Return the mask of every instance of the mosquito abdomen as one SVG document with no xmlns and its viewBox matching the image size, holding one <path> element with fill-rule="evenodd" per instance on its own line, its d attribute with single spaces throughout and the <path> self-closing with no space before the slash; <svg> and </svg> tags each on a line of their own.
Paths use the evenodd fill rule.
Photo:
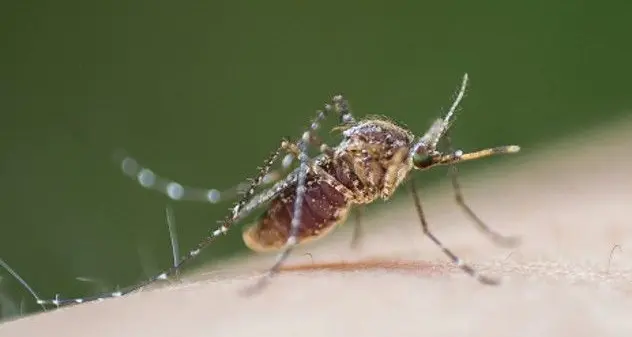
<svg viewBox="0 0 632 337">
<path fill-rule="evenodd" d="M 338 191 L 327 182 L 317 175 L 309 174 L 307 180 L 299 231 L 296 242 L 301 243 L 319 238 L 325 235 L 346 218 L 350 205 L 344 194 Z M 242 236 L 247 247 L 258 252 L 279 250 L 283 248 L 289 237 L 291 226 L 292 214 L 296 196 L 296 185 L 291 185 L 281 194 L 273 200 L 267 210 L 257 222 L 246 228 Z"/>
</svg>

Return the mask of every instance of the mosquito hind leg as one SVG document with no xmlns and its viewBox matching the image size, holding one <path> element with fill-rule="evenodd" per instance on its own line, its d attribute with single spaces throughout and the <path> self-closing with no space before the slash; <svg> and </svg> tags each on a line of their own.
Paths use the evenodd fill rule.
<svg viewBox="0 0 632 337">
<path fill-rule="evenodd" d="M 451 163 L 448 168 L 454 192 L 455 201 L 459 206 L 468 216 L 479 230 L 496 244 L 501 246 L 510 248 L 518 246 L 520 243 L 520 238 L 516 236 L 505 236 L 495 231 L 485 224 L 469 206 L 465 200 L 458 177 L 458 169 L 455 163 Z M 445 132 L 444 139 L 451 154 L 459 151 L 454 151 L 450 137 L 447 131 Z"/>
<path fill-rule="evenodd" d="M 424 234 L 432 240 L 434 244 L 438 246 L 451 260 L 457 267 L 483 284 L 490 285 L 496 285 L 500 282 L 497 279 L 491 278 L 479 273 L 478 271 L 466 263 L 449 249 L 443 245 L 428 228 L 428 224 L 423 211 L 417 190 L 414 179 L 411 179 L 411 182 L 410 186 L 416 209 L 422 228 Z"/>
<path fill-rule="evenodd" d="M 250 181 L 250 186 L 245 192 L 239 201 L 230 210 L 230 212 L 222 222 L 221 220 L 221 225 L 202 240 L 198 244 L 195 248 L 189 251 L 168 269 L 140 283 L 122 290 L 82 298 L 62 299 L 58 297 L 48 300 L 37 299 L 38 304 L 45 305 L 50 304 L 60 306 L 75 303 L 81 303 L 122 296 L 138 290 L 160 280 L 167 280 L 181 269 L 184 264 L 192 260 L 205 248 L 213 242 L 218 237 L 227 234 L 233 225 L 248 215 L 252 209 L 245 209 L 244 205 L 248 204 L 255 194 L 255 189 L 263 183 L 263 179 L 268 173 L 282 150 L 282 147 L 279 148 L 272 152 L 265 162 L 263 167 L 260 167 L 258 175 Z"/>
<path fill-rule="evenodd" d="M 339 94 L 333 97 L 332 100 L 333 106 L 333 110 L 337 112 L 339 116 L 341 124 L 352 124 L 356 122 L 356 121 L 349 106 L 348 100 L 343 97 L 344 96 Z"/>
<path fill-rule="evenodd" d="M 142 187 L 157 191 L 176 201 L 184 200 L 205 202 L 215 204 L 225 200 L 230 200 L 235 198 L 249 187 L 249 182 L 243 182 L 223 191 L 213 188 L 204 188 L 192 186 L 187 186 L 169 178 L 157 174 L 152 170 L 139 164 L 137 160 L 123 151 L 119 151 L 115 155 L 116 160 L 120 163 L 123 174 L 137 181 Z M 323 111 L 318 111 L 317 119 L 313 121 L 310 130 L 315 131 L 319 128 L 319 124 L 330 112 L 335 111 L 339 116 L 340 122 L 344 124 L 355 122 L 347 101 L 342 95 L 337 95 L 332 98 L 331 104 L 326 104 Z M 280 169 L 269 171 L 262 179 L 262 185 L 268 185 L 277 182 L 289 171 L 295 158 L 294 154 L 288 152 L 282 161 Z M 310 132 L 309 144 L 320 146 L 321 152 L 330 153 L 331 149 L 319 139 L 315 132 Z"/>
<path fill-rule="evenodd" d="M 144 188 L 153 190 L 163 194 L 175 201 L 195 201 L 216 204 L 223 201 L 235 199 L 249 188 L 250 182 L 242 182 L 222 191 L 214 188 L 205 188 L 193 186 L 187 186 L 176 181 L 157 174 L 149 168 L 143 166 L 133 157 L 121 151 L 116 154 L 116 159 L 120 164 L 123 174 L 133 179 Z M 291 166 L 293 157 L 289 154 L 283 159 L 281 168 L 268 172 L 262 179 L 262 186 L 271 184 L 281 179 Z"/>
<path fill-rule="evenodd" d="M 297 156 L 300 162 L 299 168 L 297 174 L 296 196 L 293 209 L 290 232 L 282 252 L 278 255 L 275 263 L 254 285 L 245 289 L 244 295 L 252 295 L 262 290 L 279 271 L 282 265 L 289 256 L 293 249 L 296 245 L 298 240 L 298 231 L 300 227 L 300 221 L 302 214 L 302 206 L 306 188 L 305 184 L 309 168 L 309 158 L 307 154 L 307 148 L 310 138 L 309 131 L 306 131 L 298 145 L 293 144 L 288 142 L 284 143 L 289 147 L 296 147 L 299 152 Z M 312 126 L 317 124 L 313 122 Z"/>
<path fill-rule="evenodd" d="M 284 143 L 285 147 L 298 158 L 300 164 L 296 176 L 296 196 L 293 209 L 290 232 L 283 251 L 278 255 L 275 263 L 257 283 L 251 287 L 245 289 L 245 295 L 251 295 L 263 289 L 268 283 L 279 271 L 282 265 L 289 256 L 291 252 L 297 243 L 300 225 L 300 220 L 302 216 L 302 207 L 306 189 L 305 185 L 308 172 L 310 169 L 310 158 L 308 154 L 308 145 L 319 145 L 321 152 L 329 155 L 333 154 L 331 148 L 321 141 L 316 134 L 321 122 L 325 119 L 330 112 L 335 111 L 339 114 L 341 123 L 351 123 L 355 122 L 350 110 L 347 102 L 342 95 L 337 95 L 332 98 L 331 104 L 326 104 L 323 110 L 318 110 L 316 118 L 312 122 L 308 130 L 304 132 L 300 140 L 297 144 L 288 141 Z"/>
<path fill-rule="evenodd" d="M 48 311 L 47 310 L 44 304 L 39 296 L 21 276 L 8 265 L 4 260 L 0 258 L 0 266 L 6 270 L 8 272 L 27 290 L 41 307 L 44 311 Z"/>
</svg>

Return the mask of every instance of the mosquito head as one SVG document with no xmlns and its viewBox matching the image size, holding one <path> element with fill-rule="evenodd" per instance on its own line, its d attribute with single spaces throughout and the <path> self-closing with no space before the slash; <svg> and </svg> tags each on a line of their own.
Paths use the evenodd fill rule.
<svg viewBox="0 0 632 337">
<path fill-rule="evenodd" d="M 449 110 L 444 117 L 436 120 L 422 137 L 414 144 L 408 155 L 412 158 L 412 164 L 414 168 L 424 170 L 437 165 L 446 165 L 455 164 L 459 162 L 487 157 L 492 155 L 516 153 L 521 149 L 516 145 L 501 146 L 468 153 L 458 150 L 448 153 L 442 153 L 436 149 L 439 141 L 443 138 L 453 122 L 455 112 L 466 91 L 468 80 L 467 72 L 463 78 L 461 86 L 456 98 Z"/>
</svg>

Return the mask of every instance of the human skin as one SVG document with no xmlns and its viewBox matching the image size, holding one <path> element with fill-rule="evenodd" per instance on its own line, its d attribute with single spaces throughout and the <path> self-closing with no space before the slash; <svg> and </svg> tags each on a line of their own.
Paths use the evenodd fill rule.
<svg viewBox="0 0 632 337">
<path fill-rule="evenodd" d="M 619 123 L 619 128 L 596 132 L 535 150 L 527 149 L 505 161 L 497 160 L 487 173 L 463 176 L 464 193 L 472 208 L 492 228 L 503 234 L 521 236 L 522 244 L 513 250 L 496 246 L 476 229 L 454 202 L 449 179 L 430 190 L 420 190 L 426 216 L 434 233 L 448 247 L 486 275 L 501 277 L 499 286 L 482 285 L 452 266 L 439 249 L 423 236 L 410 196 L 403 196 L 391 204 L 379 206 L 365 218 L 365 235 L 360 249 L 350 249 L 349 244 L 351 227 L 349 223 L 327 238 L 296 250 L 284 271 L 262 292 L 252 297 L 241 296 L 241 290 L 255 282 L 259 272 L 272 264 L 275 255 L 249 256 L 219 263 L 186 277 L 183 283 L 160 287 L 120 298 L 74 306 L 26 317 L 0 325 L 0 336 L 205 336 L 540 336 L 632 336 L 632 221 L 628 215 L 632 199 L 631 124 Z M 460 166 L 461 172 L 468 171 L 465 164 Z"/>
</svg>

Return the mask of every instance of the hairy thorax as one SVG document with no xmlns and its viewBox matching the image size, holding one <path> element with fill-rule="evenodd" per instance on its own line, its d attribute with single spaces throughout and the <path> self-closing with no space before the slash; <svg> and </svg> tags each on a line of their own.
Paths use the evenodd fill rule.
<svg viewBox="0 0 632 337">
<path fill-rule="evenodd" d="M 407 130 L 389 121 L 377 119 L 370 119 L 358 123 L 343 131 L 343 141 L 335 148 L 334 157 L 330 165 L 325 169 L 346 187 L 353 192 L 354 197 L 352 201 L 357 204 L 368 204 L 379 198 L 388 199 L 396 188 L 402 181 L 412 166 L 409 157 L 410 148 L 413 141 L 413 135 Z"/>
</svg>

